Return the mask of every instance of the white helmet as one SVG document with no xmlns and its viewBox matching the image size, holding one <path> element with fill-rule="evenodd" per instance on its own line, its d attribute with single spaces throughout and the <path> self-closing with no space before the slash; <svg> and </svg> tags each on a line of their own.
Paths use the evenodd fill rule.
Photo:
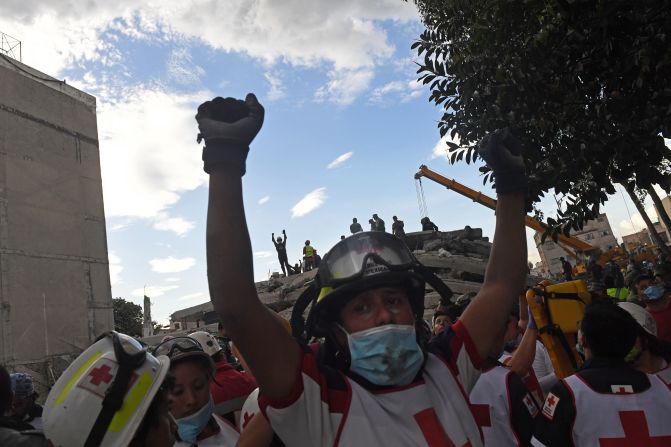
<svg viewBox="0 0 671 447">
<path fill-rule="evenodd" d="M 84 351 L 62 374 L 52 388 L 45 403 L 43 416 L 45 437 L 56 447 L 93 445 L 107 447 L 128 445 L 133 438 L 155 396 L 162 385 L 169 368 L 169 359 L 165 356 L 156 357 L 146 352 L 140 343 L 128 335 L 111 332 L 104 336 Z"/>
<path fill-rule="evenodd" d="M 199 342 L 205 352 L 211 357 L 221 351 L 222 349 L 217 340 L 210 333 L 203 331 L 198 331 L 187 335 Z"/>
<path fill-rule="evenodd" d="M 656 323 L 654 319 L 649 312 L 640 306 L 634 303 L 628 302 L 621 302 L 617 304 L 623 309 L 628 312 L 645 331 L 651 335 L 657 337 L 657 330 Z"/>
<path fill-rule="evenodd" d="M 239 426 L 239 430 L 241 434 L 249 422 L 255 414 L 259 413 L 260 409 L 258 402 L 259 388 L 257 388 L 251 392 L 245 401 L 241 410 L 240 417 Z"/>
</svg>

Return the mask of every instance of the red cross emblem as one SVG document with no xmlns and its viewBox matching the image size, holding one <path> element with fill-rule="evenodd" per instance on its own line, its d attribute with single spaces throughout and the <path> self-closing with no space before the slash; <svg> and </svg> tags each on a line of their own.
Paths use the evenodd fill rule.
<svg viewBox="0 0 671 447">
<path fill-rule="evenodd" d="M 599 447 L 627 447 L 635 445 L 650 447 L 662 447 L 671 445 L 671 436 L 657 436 L 653 437 L 650 435 L 644 411 L 620 411 L 619 415 L 625 436 L 624 438 L 599 438 Z"/>
<path fill-rule="evenodd" d="M 106 364 L 92 370 L 89 374 L 90 378 L 91 376 L 90 382 L 94 385 L 98 386 L 102 382 L 109 383 L 114 377 L 110 374 L 111 368 Z"/>
</svg>

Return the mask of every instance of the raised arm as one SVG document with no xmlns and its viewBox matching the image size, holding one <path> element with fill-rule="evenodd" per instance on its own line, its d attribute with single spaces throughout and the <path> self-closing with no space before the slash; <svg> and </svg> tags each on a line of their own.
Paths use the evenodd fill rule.
<svg viewBox="0 0 671 447">
<path fill-rule="evenodd" d="M 525 199 L 527 184 L 520 144 L 507 130 L 494 132 L 479 146 L 479 154 L 491 168 L 495 177 L 497 193 L 496 222 L 493 244 L 482 288 L 461 317 L 462 322 L 468 331 L 481 358 L 485 358 L 501 342 L 502 330 L 508 318 L 509 312 L 523 287 L 525 279 L 527 254 L 524 222 L 525 210 Z"/>
<path fill-rule="evenodd" d="M 201 134 L 206 140 L 203 156 L 206 172 L 210 173 L 206 242 L 207 248 L 207 267 L 210 295 L 214 306 L 227 332 L 247 361 L 263 392 L 272 398 L 284 398 L 290 393 L 300 360 L 300 347 L 258 298 L 254 282 L 251 244 L 243 206 L 242 177 L 245 171 L 245 161 L 249 144 L 262 126 L 264 110 L 251 93 L 246 99 L 247 116 L 233 123 L 228 123 L 210 118 L 214 114 L 200 108 L 197 117 Z"/>
</svg>

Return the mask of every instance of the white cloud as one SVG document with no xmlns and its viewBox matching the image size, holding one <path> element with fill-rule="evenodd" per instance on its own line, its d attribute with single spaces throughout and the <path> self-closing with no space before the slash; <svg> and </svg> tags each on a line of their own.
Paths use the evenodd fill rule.
<svg viewBox="0 0 671 447">
<path fill-rule="evenodd" d="M 269 251 L 256 251 L 258 252 L 254 252 L 254 257 L 262 259 L 264 258 L 268 258 L 272 257 L 273 254 Z"/>
<path fill-rule="evenodd" d="M 79 60 L 98 60 L 111 63 L 117 62 L 121 56 L 115 52 L 114 41 L 108 31 L 112 30 L 134 39 L 180 40 L 196 38 L 216 49 L 244 53 L 268 63 L 282 60 L 294 65 L 315 67 L 327 60 L 335 70 L 369 67 L 390 57 L 394 49 L 380 23 L 389 20 L 398 22 L 417 21 L 418 16 L 414 3 L 395 0 L 380 0 L 373 2 L 355 0 L 327 1 L 285 0 L 281 2 L 237 0 L 223 2 L 194 0 L 153 2 L 90 0 L 85 3 L 30 1 L 10 1 L 0 2 L 0 29 L 24 41 L 24 62 L 53 74 Z"/>
<path fill-rule="evenodd" d="M 163 281 L 170 282 L 179 282 L 180 280 L 180 278 L 178 277 L 168 277 L 163 279 L 165 280 Z"/>
<path fill-rule="evenodd" d="M 261 205 L 265 204 L 266 203 L 270 200 L 270 196 L 265 196 L 260 199 L 259 198 L 258 204 Z"/>
<path fill-rule="evenodd" d="M 286 96 L 286 93 L 282 81 L 280 77 L 269 73 L 265 73 L 264 76 L 270 85 L 270 88 L 268 92 L 267 97 L 270 101 L 280 99 Z"/>
<path fill-rule="evenodd" d="M 114 253 L 111 250 L 108 254 L 109 265 L 110 281 L 111 286 L 121 283 L 121 279 L 120 275 L 123 270 L 123 267 L 121 263 L 121 258 Z"/>
<path fill-rule="evenodd" d="M 619 222 L 618 226 L 620 230 L 621 235 L 627 235 L 641 231 L 643 229 L 647 229 L 645 222 L 639 213 L 635 211 L 635 213 L 631 215 L 631 219 L 625 219 Z M 659 220 L 654 206 L 650 206 L 645 209 L 646 213 L 653 222 L 653 223 Z"/>
<path fill-rule="evenodd" d="M 202 292 L 195 292 L 197 293 L 193 293 L 182 296 L 178 298 L 178 301 L 189 301 L 199 299 L 197 300 L 202 300 L 207 298 L 206 294 Z"/>
<path fill-rule="evenodd" d="M 450 132 L 449 132 L 437 142 L 432 151 L 431 159 L 442 158 L 448 159 L 447 153 L 448 147 L 446 143 L 448 141 L 458 144 L 460 143 L 460 139 L 458 133 L 453 139 L 450 135 Z"/>
<path fill-rule="evenodd" d="M 166 258 L 156 258 L 149 261 L 153 271 L 159 273 L 177 273 L 185 271 L 191 268 L 195 265 L 195 259 L 191 257 L 177 258 L 171 256 Z"/>
<path fill-rule="evenodd" d="M 352 150 L 343 154 L 339 156 L 334 160 L 330 163 L 328 164 L 327 168 L 329 169 L 333 169 L 339 166 L 343 163 L 349 159 L 350 159 L 353 154 Z"/>
<path fill-rule="evenodd" d="M 167 72 L 171 79 L 181 84 L 190 86 L 199 84 L 203 75 L 205 74 L 205 70 L 194 62 L 191 56 L 191 52 L 187 48 L 181 47 L 172 50 L 168 58 L 166 65 Z"/>
<path fill-rule="evenodd" d="M 373 90 L 370 95 L 370 101 L 374 103 L 382 103 L 388 100 L 392 97 L 397 98 L 402 102 L 406 102 L 418 97 L 424 92 L 424 86 L 415 80 L 411 80 L 409 81 L 393 81 L 386 84 Z"/>
<path fill-rule="evenodd" d="M 152 298 L 164 295 L 165 293 L 178 288 L 180 286 L 174 285 L 168 286 L 151 286 L 139 288 L 132 291 L 131 294 L 134 296 L 141 296 L 146 295 Z"/>
<path fill-rule="evenodd" d="M 349 69 L 332 71 L 329 75 L 330 81 L 316 91 L 315 98 L 318 102 L 327 101 L 343 106 L 351 104 L 363 91 L 367 89 L 374 75 L 374 70 L 367 68 L 361 69 Z"/>
<path fill-rule="evenodd" d="M 184 236 L 193 229 L 195 225 L 193 221 L 188 221 L 180 217 L 170 217 L 165 213 L 159 213 L 156 221 L 154 223 L 152 228 L 163 231 L 171 231 L 180 236 Z"/>
<path fill-rule="evenodd" d="M 156 218 L 161 216 L 161 212 L 178 201 L 181 193 L 193 190 L 206 183 L 207 177 L 202 169 L 201 148 L 194 142 L 197 129 L 193 114 L 199 101 L 211 95 L 205 92 L 189 95 L 171 93 L 155 88 L 140 88 L 127 91 L 121 101 L 101 105 L 98 110 L 98 123 L 100 138 L 100 153 L 106 217 Z M 183 224 L 180 231 L 186 231 Z"/>
<path fill-rule="evenodd" d="M 297 203 L 292 208 L 292 218 L 301 217 L 315 210 L 321 206 L 327 198 L 326 193 L 326 187 L 321 187 L 307 194 Z"/>
</svg>

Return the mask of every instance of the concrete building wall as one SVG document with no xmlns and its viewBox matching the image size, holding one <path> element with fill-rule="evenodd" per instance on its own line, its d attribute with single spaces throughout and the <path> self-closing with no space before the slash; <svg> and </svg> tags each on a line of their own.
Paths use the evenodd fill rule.
<svg viewBox="0 0 671 447">
<path fill-rule="evenodd" d="M 0 361 L 11 369 L 31 372 L 40 385 L 49 385 L 69 362 L 100 334 L 113 328 L 113 320 L 97 131 L 95 98 L 16 61 L 0 57 L 0 192 Z"/>
<path fill-rule="evenodd" d="M 571 235 L 605 251 L 618 246 L 617 240 L 614 235 L 607 216 L 602 214 L 595 219 L 585 223 L 582 230 L 572 233 Z M 570 261 L 572 265 L 575 265 L 575 260 L 568 257 L 566 251 L 557 244 L 548 239 L 541 246 L 541 234 L 537 232 L 534 236 L 537 248 L 545 269 L 552 273 L 562 273 L 561 264 L 559 258 L 563 256 Z"/>
</svg>

